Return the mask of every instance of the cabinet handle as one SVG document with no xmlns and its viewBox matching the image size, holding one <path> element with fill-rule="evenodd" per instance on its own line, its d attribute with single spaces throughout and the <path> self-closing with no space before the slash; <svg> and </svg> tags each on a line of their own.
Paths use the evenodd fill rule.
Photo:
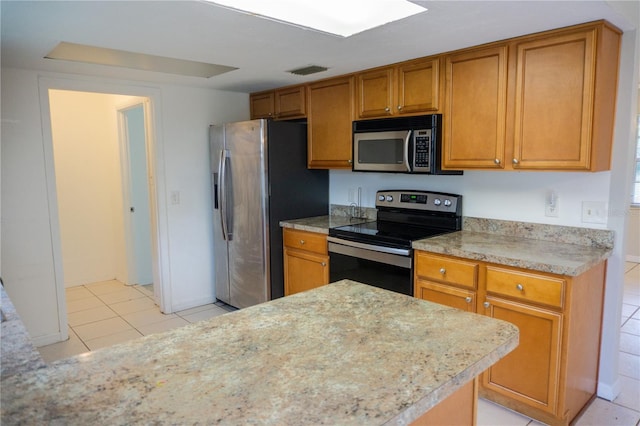
<svg viewBox="0 0 640 426">
<path fill-rule="evenodd" d="M 385 110 L 385 112 L 390 112 L 390 108 L 388 107 L 386 107 Z"/>
<path fill-rule="evenodd" d="M 494 161 L 495 164 L 498 165 L 501 163 L 500 159 L 497 159 L 497 157 Z"/>
<path fill-rule="evenodd" d="M 300 240 L 300 244 L 303 245 L 305 244 L 305 241 L 304 240 Z"/>
<path fill-rule="evenodd" d="M 472 299 L 471 297 L 466 297 L 465 299 L 466 303 L 471 303 Z"/>
<path fill-rule="evenodd" d="M 519 163 L 518 159 L 515 159 L 515 157 L 512 161 L 514 165 L 520 164 Z"/>
<path fill-rule="evenodd" d="M 352 160 L 351 159 L 347 161 L 349 163 L 347 164 L 352 164 Z"/>
<path fill-rule="evenodd" d="M 516 286 L 516 289 L 521 292 L 525 290 L 524 289 L 523 285 L 518 283 Z"/>
<path fill-rule="evenodd" d="M 446 273 L 446 269 L 444 268 L 440 268 L 439 272 L 444 275 Z"/>
<path fill-rule="evenodd" d="M 326 266 L 326 262 L 322 262 L 321 265 L 321 266 L 325 267 Z"/>
<path fill-rule="evenodd" d="M 488 308 L 490 307 L 490 303 L 487 301 L 486 300 L 483 304 L 484 308 Z"/>
<path fill-rule="evenodd" d="M 400 105 L 398 105 L 397 108 L 399 111 L 402 110 L 403 107 Z"/>
</svg>

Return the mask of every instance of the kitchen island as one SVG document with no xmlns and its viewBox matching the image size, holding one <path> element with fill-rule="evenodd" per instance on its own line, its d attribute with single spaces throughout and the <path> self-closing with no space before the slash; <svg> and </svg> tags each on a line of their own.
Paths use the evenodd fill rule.
<svg viewBox="0 0 640 426">
<path fill-rule="evenodd" d="M 420 300 L 351 281 L 345 280 L 316 289 L 248 308 L 168 332 L 144 337 L 127 343 L 62 360 L 40 369 L 16 374 L 2 381 L 1 420 L 3 425 L 55 423 L 62 424 L 132 424 L 147 423 L 170 424 L 342 424 L 409 424 L 462 387 L 517 346 L 519 330 L 511 324 Z"/>
</svg>

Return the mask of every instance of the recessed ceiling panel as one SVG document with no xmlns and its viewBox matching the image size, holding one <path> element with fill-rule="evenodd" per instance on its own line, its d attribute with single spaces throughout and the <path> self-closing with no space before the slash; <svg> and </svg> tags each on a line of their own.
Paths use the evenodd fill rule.
<svg viewBox="0 0 640 426">
<path fill-rule="evenodd" d="M 65 42 L 61 42 L 44 58 L 113 66 L 180 75 L 209 78 L 237 69 L 236 67 L 185 60 L 126 51 Z"/>
</svg>

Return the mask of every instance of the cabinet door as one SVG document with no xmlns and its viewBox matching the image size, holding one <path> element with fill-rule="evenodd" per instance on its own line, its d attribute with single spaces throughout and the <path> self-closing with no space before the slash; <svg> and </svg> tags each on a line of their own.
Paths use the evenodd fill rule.
<svg viewBox="0 0 640 426">
<path fill-rule="evenodd" d="M 507 62 L 507 46 L 499 46 L 449 55 L 445 57 L 446 76 L 445 91 L 445 106 L 443 130 L 443 156 L 442 163 L 444 168 L 462 169 L 485 168 L 503 168 L 506 130 Z"/>
<path fill-rule="evenodd" d="M 594 86 L 596 59 L 596 30 L 592 30 L 524 42 L 516 45 L 516 54 L 517 58 L 514 139 L 514 168 L 530 169 L 589 170 L 591 160 L 592 116 L 594 102 Z"/>
<path fill-rule="evenodd" d="M 415 281 L 415 287 L 414 291 L 415 297 L 470 312 L 476 312 L 476 292 L 465 290 L 450 286 L 435 283 L 419 279 Z"/>
<path fill-rule="evenodd" d="M 298 86 L 275 91 L 275 114 L 278 119 L 285 119 L 302 118 L 306 116 L 306 105 L 305 86 Z"/>
<path fill-rule="evenodd" d="M 285 248 L 284 253 L 284 278 L 285 296 L 312 289 L 329 283 L 329 275 L 328 256 L 324 256 L 304 251 L 292 250 Z"/>
<path fill-rule="evenodd" d="M 559 384 L 559 374 L 562 314 L 488 296 L 485 305 L 485 313 L 493 318 L 504 320 L 518 326 L 520 334 L 518 347 L 483 373 L 482 384 L 488 389 L 552 414 L 556 414 Z"/>
<path fill-rule="evenodd" d="M 358 118 L 383 117 L 393 115 L 395 106 L 395 95 L 393 91 L 395 81 L 393 68 L 392 67 L 360 73 L 356 77 Z"/>
<path fill-rule="evenodd" d="M 259 93 L 250 95 L 250 113 L 251 119 L 270 118 L 274 117 L 274 91 Z"/>
<path fill-rule="evenodd" d="M 439 106 L 439 59 L 433 59 L 429 60 L 415 61 L 397 66 L 397 114 L 403 114 L 426 112 L 434 112 L 438 110 Z"/>
<path fill-rule="evenodd" d="M 349 77 L 327 80 L 309 85 L 308 96 L 309 107 L 308 114 L 308 167 L 322 169 L 350 169 L 352 161 L 352 124 L 354 113 L 353 77 Z"/>
</svg>

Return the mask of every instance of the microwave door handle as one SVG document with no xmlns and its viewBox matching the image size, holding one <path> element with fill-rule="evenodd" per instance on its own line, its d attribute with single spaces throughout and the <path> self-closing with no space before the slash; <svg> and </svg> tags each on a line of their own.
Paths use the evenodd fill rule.
<svg viewBox="0 0 640 426">
<path fill-rule="evenodd" d="M 405 154 L 404 159 L 406 171 L 410 172 L 411 171 L 411 167 L 409 161 L 410 154 L 409 152 L 410 142 L 412 135 L 413 131 L 407 131 L 404 143 L 404 152 Z M 411 153 L 412 158 L 415 154 L 416 153 Z M 411 149 L 413 150 L 414 148 L 412 145 Z"/>
</svg>

